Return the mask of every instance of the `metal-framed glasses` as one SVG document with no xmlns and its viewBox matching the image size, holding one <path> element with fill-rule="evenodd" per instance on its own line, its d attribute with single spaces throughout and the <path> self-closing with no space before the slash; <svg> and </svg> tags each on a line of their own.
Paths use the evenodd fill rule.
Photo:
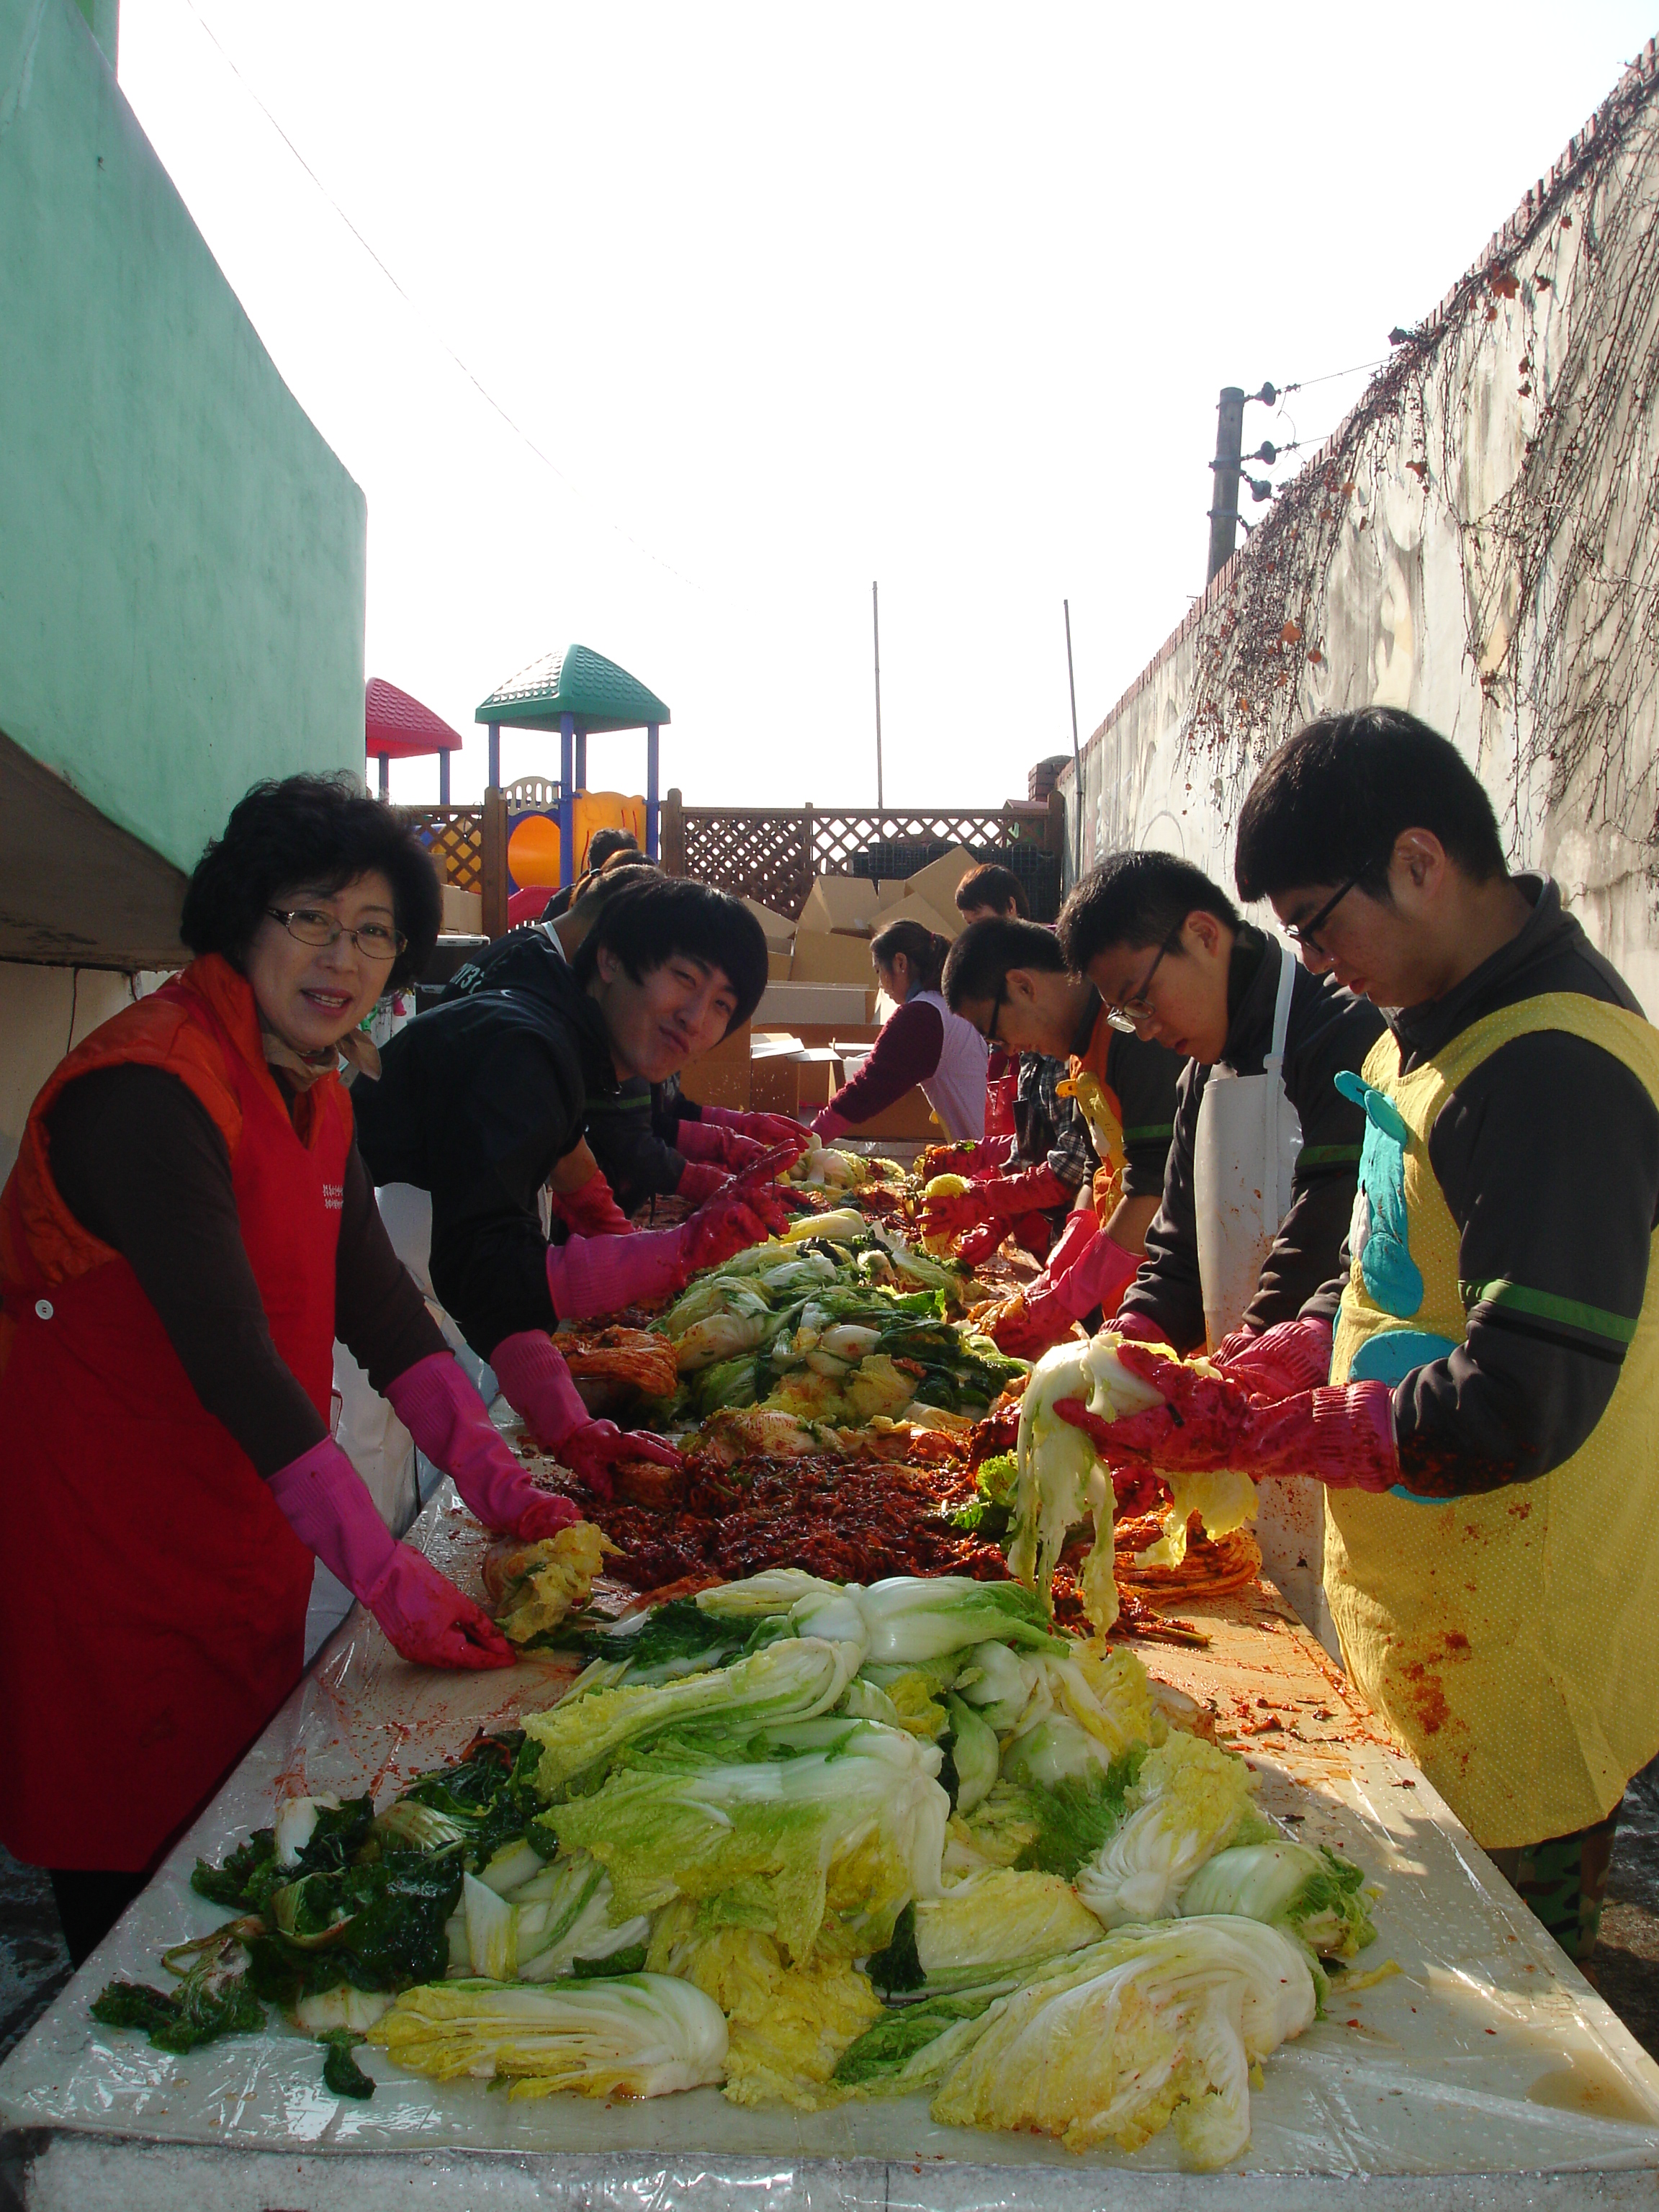
<svg viewBox="0 0 1659 2212">
<path fill-rule="evenodd" d="M 1329 900 L 1305 922 L 1286 926 L 1285 933 L 1293 942 L 1320 957 L 1329 957 L 1327 950 L 1320 941 L 1319 934 L 1336 908 L 1362 879 L 1358 874 L 1345 881 Z"/>
<path fill-rule="evenodd" d="M 290 936 L 301 944 L 319 948 L 331 945 L 343 936 L 361 955 L 370 959 L 391 961 L 407 948 L 407 938 L 384 924 L 373 922 L 346 929 L 334 916 L 319 909 L 302 908 L 286 910 L 270 907 L 266 909 L 269 917 L 279 921 Z"/>
<path fill-rule="evenodd" d="M 981 1033 L 988 1045 L 1006 1051 L 1007 1048 L 999 1035 L 1000 1016 L 1001 1009 L 1007 1002 L 1006 975 L 999 978 L 996 996 L 993 1001 L 986 1024 Z"/>
<path fill-rule="evenodd" d="M 1117 1002 L 1105 1002 L 1103 1011 L 1109 1024 L 1121 1032 L 1133 1034 L 1139 1024 L 1152 1019 L 1153 1012 L 1148 996 L 1152 981 L 1164 958 L 1177 941 L 1176 936 L 1171 936 L 1161 945 L 1138 988 Z"/>
</svg>

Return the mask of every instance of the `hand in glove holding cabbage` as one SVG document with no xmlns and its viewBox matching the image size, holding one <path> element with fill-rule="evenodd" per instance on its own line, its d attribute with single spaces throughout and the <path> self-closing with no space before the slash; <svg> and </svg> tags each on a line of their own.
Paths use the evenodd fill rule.
<svg viewBox="0 0 1659 2212">
<path fill-rule="evenodd" d="M 1211 1373 L 1126 1341 L 1116 1355 L 1123 1367 L 1158 1389 L 1165 1404 L 1112 1422 L 1106 1433 L 1114 1462 L 1122 1457 L 1172 1473 L 1207 1473 L 1235 1468 L 1251 1474 L 1305 1474 L 1334 1486 L 1385 1492 L 1401 1480 L 1389 1389 L 1377 1380 L 1304 1391 L 1274 1403 L 1256 1399 L 1225 1372 Z M 1062 1403 L 1054 1408 L 1063 1418 L 1074 1419 Z"/>
</svg>

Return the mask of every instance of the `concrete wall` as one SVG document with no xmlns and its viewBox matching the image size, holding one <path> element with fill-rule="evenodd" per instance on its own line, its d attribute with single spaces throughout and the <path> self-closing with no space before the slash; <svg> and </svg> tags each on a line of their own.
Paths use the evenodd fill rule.
<svg viewBox="0 0 1659 2212">
<path fill-rule="evenodd" d="M 1514 866 L 1548 869 L 1594 939 L 1659 1013 L 1659 107 L 1653 46 L 1389 368 L 1089 741 L 1084 761 L 1084 865 L 1108 850 L 1139 844 L 1181 852 L 1231 887 L 1233 830 L 1245 791 L 1272 749 L 1310 715 L 1380 702 L 1407 708 L 1455 740 L 1493 795 Z M 1060 781 L 1075 825 L 1075 774 L 1068 764 Z"/>
<path fill-rule="evenodd" d="M 131 112 L 76 0 L 0 0 L 0 337 L 4 365 L 0 435 L 0 732 L 167 861 L 186 869 L 250 781 L 302 769 L 362 768 L 365 504 L 362 494 L 284 386 Z M 100 0 L 91 14 L 112 46 L 115 9 Z"/>
</svg>

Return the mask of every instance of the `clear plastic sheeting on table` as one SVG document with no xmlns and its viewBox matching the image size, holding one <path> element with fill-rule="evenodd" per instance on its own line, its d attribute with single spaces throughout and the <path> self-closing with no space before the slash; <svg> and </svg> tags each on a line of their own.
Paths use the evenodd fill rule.
<svg viewBox="0 0 1659 2212">
<path fill-rule="evenodd" d="M 1327 2017 L 1267 2060 L 1244 2158 L 1218 2174 L 1180 2175 L 1173 2130 L 1136 2154 L 1073 2154 L 1048 2138 L 939 2126 L 923 2099 L 849 2103 L 815 2114 L 732 2107 L 714 2089 L 636 2102 L 508 2098 L 479 2081 L 442 2084 L 400 2073 L 379 2049 L 356 2054 L 378 2086 L 371 2101 L 342 2101 L 323 2087 L 321 2048 L 281 2024 L 175 2058 L 90 2020 L 88 2002 L 108 1978 L 159 1981 L 162 1949 L 222 1923 L 224 1912 L 188 1888 L 197 1855 L 217 1858 L 293 1791 L 387 1794 L 490 1729 L 554 1701 L 573 1670 L 550 1659 L 494 1673 L 449 1676 L 405 1665 L 359 1609 L 144 1894 L 0 2072 L 0 2125 L 32 2132 L 25 2203 L 138 2212 L 202 2187 L 216 2207 L 405 2203 L 416 2179 L 422 2204 L 619 2207 L 812 2206 L 1098 2208 L 1141 2199 L 1156 2173 L 1158 2204 L 1329 2201 L 1362 2175 L 1411 2203 L 1468 2203 L 1475 2175 L 1482 2205 L 1536 2201 L 1539 2173 L 1574 2173 L 1571 2202 L 1650 2202 L 1659 2180 L 1659 2070 L 1528 1913 L 1427 1784 L 1347 1690 L 1341 1674 L 1271 1593 L 1255 1589 L 1185 1609 L 1212 1638 L 1208 1650 L 1140 1645 L 1152 1673 L 1208 1707 L 1219 1735 L 1260 1770 L 1261 1804 L 1309 1842 L 1340 1848 L 1382 1887 L 1376 1944 L 1357 1962 L 1359 1974 L 1392 1960 L 1400 1972 L 1346 1996 L 1335 1981 Z M 436 1563 L 476 1594 L 484 1540 L 446 1484 L 412 1534 Z"/>
</svg>

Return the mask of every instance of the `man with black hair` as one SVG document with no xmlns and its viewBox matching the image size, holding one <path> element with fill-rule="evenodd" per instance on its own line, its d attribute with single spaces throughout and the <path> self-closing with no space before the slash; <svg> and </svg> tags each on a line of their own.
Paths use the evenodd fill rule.
<svg viewBox="0 0 1659 2212">
<path fill-rule="evenodd" d="M 989 918 L 1028 919 L 1030 911 L 1025 892 L 1015 873 L 999 864 L 988 861 L 971 869 L 960 878 L 953 899 L 966 924 Z"/>
<path fill-rule="evenodd" d="M 359 1139 L 374 1182 L 429 1194 L 429 1280 L 434 1297 L 543 1443 L 554 1448 L 573 1426 L 580 1401 L 548 1334 L 561 1319 L 584 1319 L 672 1293 L 693 1273 L 761 1239 L 773 1223 L 776 1203 L 758 1192 L 716 1195 L 680 1227 L 640 1235 L 580 1237 L 550 1245 L 538 1204 L 548 1176 L 581 1139 L 591 1097 L 611 1096 L 629 1075 L 659 1082 L 750 1017 L 767 981 L 764 933 L 740 902 L 700 883 L 659 877 L 608 899 L 568 966 L 550 955 L 514 969 L 513 988 L 480 990 L 422 1013 L 387 1044 L 380 1082 L 358 1102 Z"/>
<path fill-rule="evenodd" d="M 1038 924 L 1012 919 L 985 919 L 957 938 L 945 964 L 943 988 L 948 1004 L 994 1046 L 1042 1057 L 1048 1071 L 1037 1086 L 1057 1141 L 1039 1164 L 971 1182 L 968 1193 L 930 1200 L 923 1218 L 927 1233 L 941 1237 L 1075 1201 L 1042 1275 L 989 1321 L 989 1331 L 1003 1348 L 1030 1358 L 1060 1339 L 1097 1306 L 1111 1314 L 1141 1261 L 1146 1230 L 1159 1202 L 1172 1129 L 1179 1060 L 1163 1045 L 1138 1039 L 1126 1024 L 1113 1022 L 1092 984 L 1069 974 L 1055 935 Z M 1062 1107 L 1075 1103 L 1083 1127 L 1069 1121 L 1061 1137 Z"/>
<path fill-rule="evenodd" d="M 1185 1056 L 1161 1205 L 1146 1233 L 1146 1260 L 1120 1307 L 1118 1327 L 1186 1353 L 1208 1346 L 1224 1358 L 1278 1322 L 1291 1320 L 1334 1272 L 1349 1222 L 1365 1123 L 1363 1110 L 1335 1087 L 1337 1073 L 1358 1070 L 1383 1026 L 1373 1006 L 1299 967 L 1291 950 L 1243 921 L 1227 896 L 1194 865 L 1167 853 L 1133 850 L 1109 855 L 1067 896 L 1057 929 L 1066 961 L 1147 1036 Z"/>
<path fill-rule="evenodd" d="M 1114 1426 L 1113 1449 L 1160 1466 L 1311 1473 L 1327 1486 L 1327 1589 L 1350 1670 L 1475 1837 L 1571 1953 L 1593 1942 L 1613 1825 L 1626 1781 L 1659 1751 L 1659 1293 L 1650 1258 L 1659 1207 L 1659 1036 L 1542 876 L 1510 876 L 1490 799 L 1454 747 L 1409 714 L 1378 708 L 1311 723 L 1276 754 L 1245 800 L 1236 866 L 1242 895 L 1267 897 L 1311 966 L 1393 1012 L 1360 1076 L 1341 1079 L 1368 1117 L 1348 1274 L 1261 1340 L 1255 1353 L 1275 1402 L 1250 1395 L 1244 1360 L 1218 1383 L 1142 1359 L 1171 1404 Z M 1283 1394 L 1287 1376 L 1321 1381 L 1330 1385 Z"/>
</svg>

